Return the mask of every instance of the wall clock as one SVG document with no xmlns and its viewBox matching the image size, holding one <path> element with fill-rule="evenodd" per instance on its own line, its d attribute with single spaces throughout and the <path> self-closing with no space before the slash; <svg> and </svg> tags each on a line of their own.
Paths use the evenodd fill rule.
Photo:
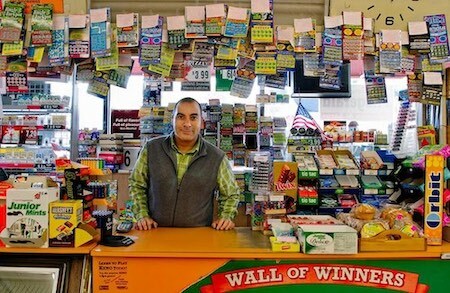
<svg viewBox="0 0 450 293">
<path fill-rule="evenodd" d="M 396 29 L 407 30 L 408 21 L 423 21 L 423 16 L 437 14 L 445 14 L 445 12 L 450 12 L 450 1 L 423 0 L 338 0 L 329 0 L 329 15 L 332 16 L 338 15 L 342 13 L 342 11 L 362 11 L 365 17 L 372 17 L 375 21 L 375 31 L 379 31 L 382 29 Z M 449 22 L 450 18 L 446 20 Z"/>
</svg>

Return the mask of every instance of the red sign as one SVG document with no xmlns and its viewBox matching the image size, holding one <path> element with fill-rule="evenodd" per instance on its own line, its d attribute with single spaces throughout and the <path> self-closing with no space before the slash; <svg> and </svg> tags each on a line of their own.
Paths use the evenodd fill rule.
<svg viewBox="0 0 450 293">
<path fill-rule="evenodd" d="M 37 143 L 37 127 L 33 126 L 23 126 L 20 130 L 20 143 L 27 144 L 33 144 L 33 145 Z"/>
<path fill-rule="evenodd" d="M 212 284 L 201 288 L 201 293 L 223 292 L 227 292 L 267 286 L 293 284 L 337 284 L 370 287 L 388 289 L 403 292 L 428 292 L 428 286 L 423 284 L 418 284 L 419 275 L 414 273 L 385 268 L 355 265 L 349 264 L 285 264 L 281 265 L 255 267 L 215 274 L 211 276 Z"/>
<path fill-rule="evenodd" d="M 111 122 L 112 128 L 111 133 L 132 133 L 134 138 L 139 138 L 140 132 L 139 128 L 140 126 L 139 110 L 112 110 L 111 117 Z"/>
</svg>

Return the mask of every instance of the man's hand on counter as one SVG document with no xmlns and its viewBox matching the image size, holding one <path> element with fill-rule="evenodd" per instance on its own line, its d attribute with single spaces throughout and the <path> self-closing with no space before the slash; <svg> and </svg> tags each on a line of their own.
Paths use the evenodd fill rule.
<svg viewBox="0 0 450 293">
<path fill-rule="evenodd" d="M 149 217 L 143 217 L 135 223 L 135 227 L 133 227 L 137 230 L 150 230 L 153 228 L 157 228 L 158 225 L 159 224 Z"/>
<path fill-rule="evenodd" d="M 235 223 L 231 220 L 227 219 L 220 219 L 214 221 L 211 226 L 215 229 L 218 230 L 230 230 L 234 228 L 235 227 Z"/>
</svg>

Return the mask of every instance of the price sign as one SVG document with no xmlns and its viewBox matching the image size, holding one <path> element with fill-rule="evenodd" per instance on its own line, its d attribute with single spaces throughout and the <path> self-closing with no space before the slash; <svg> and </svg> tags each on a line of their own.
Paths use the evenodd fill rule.
<svg viewBox="0 0 450 293">
<path fill-rule="evenodd" d="M 41 163 L 39 164 L 35 164 L 35 168 L 45 169 L 48 168 L 54 168 L 55 166 L 55 164 L 51 163 Z"/>
<path fill-rule="evenodd" d="M 236 70 L 234 69 L 223 69 L 225 70 L 220 70 L 221 76 L 222 74 L 222 79 L 234 80 L 234 79 L 236 75 Z"/>
<path fill-rule="evenodd" d="M 20 143 L 29 144 L 36 144 L 37 142 L 37 128 L 35 127 L 22 127 L 20 130 Z"/>
<path fill-rule="evenodd" d="M 63 125 L 45 125 L 44 124 L 43 129 L 65 129 L 65 126 Z"/>
<path fill-rule="evenodd" d="M 333 175 L 333 169 L 320 169 L 319 174 L 322 175 Z"/>
<path fill-rule="evenodd" d="M 122 164 L 121 165 L 120 169 L 125 170 L 131 170 L 133 169 L 139 155 L 141 147 L 124 147 L 124 160 Z"/>
<path fill-rule="evenodd" d="M 216 70 L 216 91 L 230 91 L 233 81 L 235 78 L 236 74 L 236 70 L 234 69 L 222 69 L 220 70 Z"/>
<path fill-rule="evenodd" d="M 60 105 L 55 105 L 47 104 L 43 104 L 45 105 L 41 105 L 40 108 L 42 109 L 46 109 L 50 110 L 55 109 L 62 109 L 62 106 Z"/>
<path fill-rule="evenodd" d="M 359 174 L 359 169 L 347 169 L 346 171 L 346 175 L 353 175 L 358 176 Z"/>
<path fill-rule="evenodd" d="M 200 82 L 205 81 L 205 82 L 210 80 L 210 76 L 209 69 L 208 67 L 200 67 L 196 68 L 192 68 L 188 73 L 186 76 L 186 80 L 189 81 L 196 81 Z"/>
<path fill-rule="evenodd" d="M 187 81 L 198 82 L 208 82 L 210 79 L 210 68 L 207 62 L 201 61 L 190 61 L 190 60 L 185 62 L 185 78 Z"/>
<path fill-rule="evenodd" d="M 374 176 L 378 175 L 378 170 L 365 169 L 364 171 L 364 175 L 369 175 Z"/>
</svg>

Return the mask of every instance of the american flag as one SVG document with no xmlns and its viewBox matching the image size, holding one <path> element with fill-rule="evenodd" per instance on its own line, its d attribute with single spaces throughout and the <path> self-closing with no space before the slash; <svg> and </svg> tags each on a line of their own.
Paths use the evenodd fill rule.
<svg viewBox="0 0 450 293">
<path fill-rule="evenodd" d="M 296 115 L 301 115 L 307 118 L 312 119 L 312 117 L 308 111 L 304 107 L 301 103 L 299 103 L 297 109 Z"/>
<path fill-rule="evenodd" d="M 310 128 L 316 130 L 318 127 L 316 123 L 313 119 L 308 118 L 302 115 L 296 115 L 293 122 L 292 127 L 293 128 L 301 128 L 303 127 L 307 129 Z"/>
<path fill-rule="evenodd" d="M 322 141 L 327 141 L 332 142 L 332 138 L 324 134 L 324 133 L 320 127 L 301 103 L 299 103 L 297 109 L 296 115 L 293 122 L 292 128 L 294 128 L 298 129 L 303 127 L 307 129 L 310 128 L 315 130 L 317 129 L 319 130 Z"/>
</svg>

